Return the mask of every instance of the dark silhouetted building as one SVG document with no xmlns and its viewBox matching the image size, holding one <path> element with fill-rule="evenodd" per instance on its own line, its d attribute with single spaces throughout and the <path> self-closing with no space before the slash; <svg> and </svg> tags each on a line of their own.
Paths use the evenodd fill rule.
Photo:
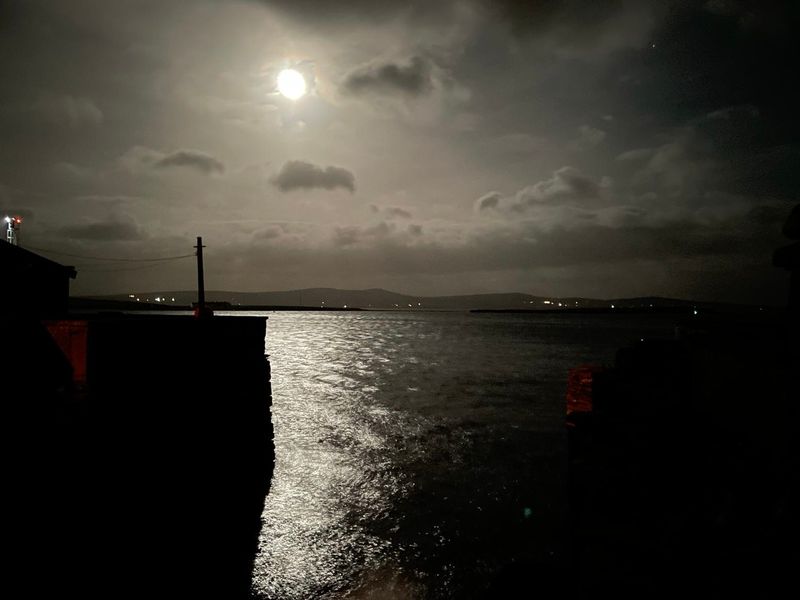
<svg viewBox="0 0 800 600">
<path fill-rule="evenodd" d="M 62 265 L 6 241 L 0 240 L 0 310 L 0 314 L 30 315 L 41 317 L 52 317 L 64 315 L 67 311 L 69 294 L 69 280 L 75 278 L 77 273 L 74 267 Z"/>
</svg>

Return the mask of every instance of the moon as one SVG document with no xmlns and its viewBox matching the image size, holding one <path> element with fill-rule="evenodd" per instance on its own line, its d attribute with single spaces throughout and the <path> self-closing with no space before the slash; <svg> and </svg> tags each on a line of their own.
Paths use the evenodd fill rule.
<svg viewBox="0 0 800 600">
<path fill-rule="evenodd" d="M 301 73 L 293 69 L 284 69 L 278 74 L 277 81 L 278 91 L 284 96 L 292 100 L 296 100 L 303 96 L 307 91 L 307 87 L 305 79 Z"/>
</svg>

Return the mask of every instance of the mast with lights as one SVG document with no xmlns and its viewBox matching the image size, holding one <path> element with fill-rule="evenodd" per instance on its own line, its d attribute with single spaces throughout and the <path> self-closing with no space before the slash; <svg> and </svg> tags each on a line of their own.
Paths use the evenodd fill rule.
<svg viewBox="0 0 800 600">
<path fill-rule="evenodd" d="M 13 245 L 18 245 L 19 231 L 22 222 L 22 218 L 18 216 L 6 216 L 4 220 L 6 227 L 6 241 Z"/>
</svg>

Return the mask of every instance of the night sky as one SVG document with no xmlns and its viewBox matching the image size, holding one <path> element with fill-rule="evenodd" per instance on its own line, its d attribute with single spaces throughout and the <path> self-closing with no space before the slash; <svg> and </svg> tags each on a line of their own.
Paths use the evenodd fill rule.
<svg viewBox="0 0 800 600">
<path fill-rule="evenodd" d="M 787 242 L 779 230 L 800 195 L 800 94 L 797 90 L 799 3 L 725 1 L 516 1 L 259 0 L 5 1 L 0 2 L 0 211 L 22 215 L 21 245 L 92 257 L 143 258 L 190 254 L 197 234 L 205 238 L 207 288 L 252 291 L 308 287 L 381 288 L 422 295 L 520 291 L 541 295 L 616 297 L 645 295 L 777 304 L 785 302 L 788 274 L 770 265 L 773 249 Z M 195 272 L 191 258 L 168 263 L 111 263 L 46 253 L 78 268 L 73 294 L 193 289 Z M 304 73 L 310 93 L 295 102 L 276 93 L 276 76 L 285 67 Z"/>
</svg>

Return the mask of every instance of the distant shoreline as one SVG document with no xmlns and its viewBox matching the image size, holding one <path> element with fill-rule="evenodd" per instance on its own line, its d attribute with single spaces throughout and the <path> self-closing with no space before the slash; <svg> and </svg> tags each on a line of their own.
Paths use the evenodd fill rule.
<svg viewBox="0 0 800 600">
<path fill-rule="evenodd" d="M 176 312 L 193 310 L 193 306 L 182 304 L 122 301 L 78 298 L 70 298 L 70 311 L 77 311 L 96 310 L 103 311 L 165 311 Z M 328 312 L 339 311 L 361 311 L 366 309 L 355 307 L 319 307 L 283 305 L 272 306 L 268 305 L 224 305 L 214 302 L 206 303 L 212 310 L 221 312 L 230 311 L 323 311 Z"/>
<path fill-rule="evenodd" d="M 623 310 L 639 312 L 711 310 L 738 313 L 779 308 L 766 305 L 743 305 L 735 303 L 651 296 L 606 298 L 538 296 L 519 292 L 472 294 L 448 296 L 412 296 L 377 288 L 354 290 L 331 288 L 306 288 L 295 290 L 260 292 L 249 292 L 218 290 L 206 290 L 206 305 L 214 311 L 245 311 L 249 310 L 274 311 L 363 310 L 414 311 L 472 311 L 493 312 L 599 314 Z M 75 296 L 69 300 L 75 308 L 93 310 L 190 310 L 197 299 L 197 292 L 190 290 L 159 290 L 104 296 Z"/>
<path fill-rule="evenodd" d="M 313 306 L 304 305 L 232 304 L 225 302 L 206 302 L 207 306 L 216 312 L 245 312 L 249 311 L 270 312 L 360 312 L 378 311 L 399 312 L 465 312 L 477 314 L 524 314 L 551 315 L 636 314 L 691 315 L 699 313 L 736 314 L 751 314 L 756 313 L 769 314 L 783 311 L 779 308 L 738 305 L 704 304 L 706 303 L 658 306 L 601 306 L 530 308 L 480 308 L 454 307 L 386 307 Z M 72 297 L 68 306 L 71 312 L 103 311 L 108 312 L 185 312 L 193 310 L 193 306 L 185 304 L 142 302 L 119 300 Z"/>
</svg>

